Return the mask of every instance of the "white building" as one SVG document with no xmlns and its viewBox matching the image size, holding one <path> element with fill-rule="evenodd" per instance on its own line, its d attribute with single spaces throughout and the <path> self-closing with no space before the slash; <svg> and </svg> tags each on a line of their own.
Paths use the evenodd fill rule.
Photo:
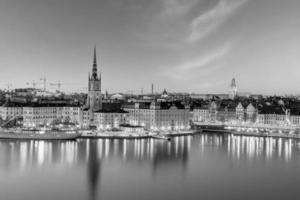
<svg viewBox="0 0 300 200">
<path fill-rule="evenodd" d="M 192 112 L 192 121 L 195 122 L 209 122 L 211 123 L 216 122 L 217 112 L 217 106 L 215 102 L 213 100 L 209 105 L 205 105 L 201 107 L 197 108 L 194 108 Z"/>
<path fill-rule="evenodd" d="M 59 106 L 55 105 L 55 106 L 39 104 L 36 104 L 32 105 L 28 105 L 23 107 L 23 125 L 27 127 L 31 127 L 42 125 L 49 125 L 55 122 L 70 122 L 75 124 L 79 124 L 81 120 L 82 116 L 82 112 L 79 106 Z"/>
<path fill-rule="evenodd" d="M 263 125 L 278 126 L 284 126 L 289 125 L 289 113 L 282 110 L 282 108 L 278 107 L 269 106 L 265 106 L 258 112 L 257 119 L 257 124 Z"/>
<path fill-rule="evenodd" d="M 106 111 L 102 110 L 94 113 L 94 123 L 98 130 L 107 130 L 116 129 L 120 128 L 120 125 L 124 124 L 128 121 L 127 120 L 128 113 L 124 111 Z"/>
<path fill-rule="evenodd" d="M 12 119 L 18 117 L 22 117 L 23 113 L 23 106 L 20 104 L 9 102 L 7 102 L 1 106 L 0 107 L 0 115 L 1 119 L 6 120 Z"/>
<path fill-rule="evenodd" d="M 179 103 L 165 102 L 157 102 L 153 101 L 152 103 L 140 103 L 128 104 L 124 105 L 124 110 L 128 112 L 128 117 L 129 123 L 134 125 L 141 126 L 148 130 L 185 130 L 190 128 L 189 121 L 189 113 L 190 107 Z"/>
</svg>

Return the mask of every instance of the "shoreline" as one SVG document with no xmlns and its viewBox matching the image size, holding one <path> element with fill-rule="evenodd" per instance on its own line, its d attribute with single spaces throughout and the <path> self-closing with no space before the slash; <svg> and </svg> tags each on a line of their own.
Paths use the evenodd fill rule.
<svg viewBox="0 0 300 200">
<path fill-rule="evenodd" d="M 300 139 L 300 135 L 298 136 L 292 135 L 288 136 L 290 135 L 277 135 L 273 134 L 269 135 L 264 134 L 248 133 L 244 133 L 232 132 L 231 134 L 235 136 L 240 136 L 255 137 L 273 138 L 277 138 L 292 139 L 298 140 Z"/>
<path fill-rule="evenodd" d="M 96 135 L 81 135 L 81 137 L 79 138 L 86 139 L 108 139 L 147 139 L 149 138 L 158 139 L 158 138 L 154 136 L 158 136 L 156 135 L 150 134 L 152 135 L 113 135 L 103 134 L 100 134 Z M 194 135 L 202 133 L 202 130 L 194 130 L 190 131 L 175 133 L 164 133 L 160 134 L 161 136 L 170 137 L 168 138 L 187 136 Z"/>
</svg>

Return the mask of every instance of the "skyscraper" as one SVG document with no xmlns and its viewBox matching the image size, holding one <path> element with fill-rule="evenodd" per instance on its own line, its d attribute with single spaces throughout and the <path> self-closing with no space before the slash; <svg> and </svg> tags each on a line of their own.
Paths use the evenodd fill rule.
<svg viewBox="0 0 300 200">
<path fill-rule="evenodd" d="M 102 109 L 102 105 L 101 88 L 101 75 L 100 71 L 98 76 L 97 67 L 97 66 L 96 47 L 95 45 L 94 50 L 93 62 L 92 71 L 92 75 L 89 74 L 88 80 L 89 78 L 88 85 L 88 91 L 87 104 L 88 108 L 92 111 L 97 111 L 101 109 Z"/>
</svg>

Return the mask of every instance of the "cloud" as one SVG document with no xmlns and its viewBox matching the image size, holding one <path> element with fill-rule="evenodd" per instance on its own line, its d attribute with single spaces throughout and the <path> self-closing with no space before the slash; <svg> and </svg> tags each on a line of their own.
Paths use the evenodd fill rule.
<svg viewBox="0 0 300 200">
<path fill-rule="evenodd" d="M 210 52 L 210 53 L 195 60 L 191 61 L 188 62 L 178 67 L 177 69 L 182 71 L 195 69 L 204 67 L 219 59 L 224 56 L 230 51 L 231 47 L 231 45 L 227 44 L 225 46 L 217 50 L 218 51 Z"/>
<path fill-rule="evenodd" d="M 218 62 L 220 61 L 227 55 L 228 55 L 232 48 L 232 44 L 229 42 L 222 47 L 214 51 L 208 53 L 202 56 L 195 58 L 193 58 L 177 66 L 172 68 L 168 68 L 168 70 L 163 72 L 162 74 L 167 77 L 178 80 L 182 80 L 189 79 L 194 76 L 196 71 L 200 69 L 202 74 L 209 74 L 220 68 L 224 66 L 224 63 Z"/>
<path fill-rule="evenodd" d="M 230 52 L 232 48 L 232 44 L 228 42 L 222 47 L 214 51 L 208 53 L 200 57 L 192 59 L 163 73 L 165 75 L 174 79 L 181 79 L 188 78 L 191 74 L 193 75 L 195 71 L 201 69 L 203 73 L 204 72 L 206 73 L 210 73 L 223 66 L 222 64 L 215 65 L 214 67 L 211 65 L 219 61 L 226 56 Z"/>
<path fill-rule="evenodd" d="M 195 18 L 194 19 L 190 24 L 190 32 L 188 38 L 188 42 L 194 42 L 199 40 L 205 37 L 214 31 L 232 15 L 236 10 L 247 2 L 247 0 L 219 0 L 218 4 L 214 7 L 208 11 L 202 14 Z"/>
</svg>

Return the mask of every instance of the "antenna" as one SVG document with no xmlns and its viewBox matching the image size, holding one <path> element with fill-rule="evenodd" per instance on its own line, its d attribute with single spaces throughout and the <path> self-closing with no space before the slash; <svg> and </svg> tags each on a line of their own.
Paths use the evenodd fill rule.
<svg viewBox="0 0 300 200">
<path fill-rule="evenodd" d="M 7 83 L 6 85 L 7 91 L 9 91 L 12 85 L 11 83 Z"/>
<path fill-rule="evenodd" d="M 153 96 L 154 92 L 154 84 L 152 82 L 151 89 L 151 93 Z"/>
</svg>

